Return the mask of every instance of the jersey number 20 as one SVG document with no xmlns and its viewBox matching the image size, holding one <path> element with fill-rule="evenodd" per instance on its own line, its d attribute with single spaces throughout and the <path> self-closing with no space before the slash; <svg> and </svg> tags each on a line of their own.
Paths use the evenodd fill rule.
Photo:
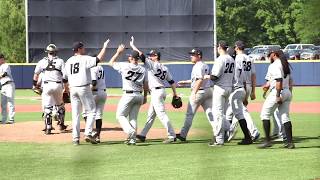
<svg viewBox="0 0 320 180">
<path fill-rule="evenodd" d="M 76 64 L 71 64 L 70 67 L 70 72 L 71 74 L 75 74 L 79 72 L 79 63 L 74 63 Z"/>
<path fill-rule="evenodd" d="M 233 73 L 234 65 L 234 63 L 226 63 L 226 67 L 224 68 L 226 68 L 224 72 L 225 73 Z"/>
</svg>

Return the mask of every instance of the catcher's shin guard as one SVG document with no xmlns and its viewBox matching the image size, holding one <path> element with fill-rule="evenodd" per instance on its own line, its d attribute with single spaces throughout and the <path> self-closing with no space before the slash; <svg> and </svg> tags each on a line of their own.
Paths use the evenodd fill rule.
<svg viewBox="0 0 320 180">
<path fill-rule="evenodd" d="M 46 107 L 45 109 L 44 118 L 46 127 L 45 132 L 45 134 L 51 134 L 51 130 L 53 129 L 52 126 L 52 111 L 53 107 L 52 106 L 50 107 Z"/>
<path fill-rule="evenodd" d="M 64 124 L 65 116 L 65 109 L 64 104 L 57 106 L 58 110 L 57 114 L 58 112 L 57 118 L 58 116 L 58 124 L 60 127 L 60 129 L 61 131 L 66 129 L 68 127 Z"/>
</svg>

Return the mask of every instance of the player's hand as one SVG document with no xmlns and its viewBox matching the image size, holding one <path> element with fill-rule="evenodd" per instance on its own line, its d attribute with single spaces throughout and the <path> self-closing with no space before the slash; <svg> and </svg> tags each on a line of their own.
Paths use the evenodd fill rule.
<svg viewBox="0 0 320 180">
<path fill-rule="evenodd" d="M 280 97 L 276 97 L 276 100 L 277 104 L 282 104 L 282 98 Z"/>
<path fill-rule="evenodd" d="M 267 93 L 267 91 L 263 92 L 263 95 L 262 95 L 264 99 L 266 99 Z"/>
<path fill-rule="evenodd" d="M 124 51 L 125 47 L 125 45 L 123 44 L 121 44 L 118 46 L 117 53 L 122 53 Z"/>
<path fill-rule="evenodd" d="M 131 36 L 130 45 L 132 48 L 134 45 L 134 38 L 135 37 Z"/>
<path fill-rule="evenodd" d="M 257 99 L 256 98 L 256 97 L 255 93 L 251 93 L 250 95 L 250 99 L 253 100 Z"/>
<path fill-rule="evenodd" d="M 246 97 L 243 102 L 244 106 L 247 106 L 248 104 L 248 99 Z"/>
<path fill-rule="evenodd" d="M 108 39 L 104 42 L 103 47 L 103 48 L 107 48 L 110 41 L 110 39 Z"/>
</svg>

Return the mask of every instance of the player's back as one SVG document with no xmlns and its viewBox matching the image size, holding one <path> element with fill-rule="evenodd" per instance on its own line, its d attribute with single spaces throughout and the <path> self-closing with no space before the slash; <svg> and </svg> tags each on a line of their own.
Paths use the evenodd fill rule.
<svg viewBox="0 0 320 180">
<path fill-rule="evenodd" d="M 77 87 L 89 85 L 91 82 L 91 77 L 90 68 L 91 68 L 97 65 L 96 57 L 93 57 L 85 55 L 76 55 L 69 58 L 66 63 L 66 74 L 67 74 L 70 87 Z"/>
<path fill-rule="evenodd" d="M 97 84 L 96 85 L 96 89 L 106 89 L 105 74 L 105 72 L 102 66 L 101 65 L 97 65 L 96 67 L 91 68 L 91 76 L 92 80 L 96 80 Z"/>
<path fill-rule="evenodd" d="M 150 89 L 157 87 L 162 87 L 165 85 L 165 81 L 171 81 L 172 79 L 171 73 L 170 73 L 168 68 L 164 65 L 158 62 L 153 62 L 152 68 L 149 68 L 148 71 L 148 84 Z"/>
<path fill-rule="evenodd" d="M 243 65 L 243 69 L 245 74 L 246 82 L 246 84 L 251 84 L 252 82 L 251 83 L 251 78 L 252 74 L 255 74 L 256 72 L 254 62 L 254 60 L 250 59 L 248 55 L 244 54 L 238 54 L 236 58 L 239 56 L 239 57 L 241 60 Z"/>
<path fill-rule="evenodd" d="M 241 55 L 237 55 L 235 59 L 235 65 L 234 80 L 233 78 L 234 83 L 234 87 L 237 88 L 244 87 L 244 82 L 246 82 L 246 73 L 244 69 L 244 64 L 245 66 L 246 61 L 245 57 Z"/>
<path fill-rule="evenodd" d="M 38 63 L 36 67 L 35 72 L 39 74 L 42 72 L 43 72 L 43 77 L 42 81 L 50 81 L 61 82 L 65 73 L 65 64 L 63 60 L 57 57 L 54 57 L 51 59 L 48 58 L 50 57 L 46 57 L 41 60 Z"/>
<path fill-rule="evenodd" d="M 215 62 L 215 63 L 212 70 L 212 75 L 217 76 L 219 80 L 215 81 L 215 85 L 217 85 L 223 87 L 232 87 L 233 85 L 234 72 L 235 66 L 235 62 L 233 58 L 229 55 L 225 54 L 227 55 L 220 55 Z"/>
<path fill-rule="evenodd" d="M 206 79 L 204 79 L 204 75 L 208 75 L 210 73 L 209 66 L 202 61 L 198 61 L 193 67 L 192 69 L 191 76 L 191 88 L 193 88 L 197 79 L 202 79 L 203 79 L 203 80 L 201 86 L 200 84 L 200 89 L 205 89 L 210 87 L 210 80 Z"/>
<path fill-rule="evenodd" d="M 126 91 L 142 91 L 143 89 L 143 84 L 147 77 L 147 73 L 145 68 L 138 64 L 129 63 L 125 62 L 117 62 L 119 63 L 114 63 L 113 68 L 119 72 L 122 76 L 122 83 L 123 87 L 122 89 Z"/>
</svg>

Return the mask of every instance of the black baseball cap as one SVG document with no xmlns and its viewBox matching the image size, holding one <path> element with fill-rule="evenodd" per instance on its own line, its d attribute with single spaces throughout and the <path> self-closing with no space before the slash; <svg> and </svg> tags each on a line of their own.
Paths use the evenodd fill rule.
<svg viewBox="0 0 320 180">
<path fill-rule="evenodd" d="M 130 52 L 132 53 L 128 54 L 128 56 L 136 59 L 137 61 L 140 57 L 139 52 L 134 50 L 132 51 Z"/>
<path fill-rule="evenodd" d="M 5 58 L 4 54 L 0 53 L 0 59 Z"/>
<path fill-rule="evenodd" d="M 153 49 L 148 53 L 147 54 L 148 56 L 153 55 L 161 56 L 159 55 L 161 55 L 160 52 L 157 51 Z"/>
<path fill-rule="evenodd" d="M 77 51 L 79 49 L 84 47 L 84 44 L 81 42 L 75 42 L 73 45 L 73 51 Z"/>
<path fill-rule="evenodd" d="M 202 51 L 199 49 L 196 48 L 192 49 L 189 53 L 189 54 L 194 55 L 198 55 L 202 56 Z"/>
<path fill-rule="evenodd" d="M 227 49 L 228 47 L 227 43 L 226 42 L 226 41 L 221 40 L 218 42 L 218 46 L 219 46 L 224 49 Z"/>
<path fill-rule="evenodd" d="M 235 42 L 235 46 L 241 49 L 244 49 L 245 47 L 245 45 L 243 41 L 239 40 Z"/>
</svg>

